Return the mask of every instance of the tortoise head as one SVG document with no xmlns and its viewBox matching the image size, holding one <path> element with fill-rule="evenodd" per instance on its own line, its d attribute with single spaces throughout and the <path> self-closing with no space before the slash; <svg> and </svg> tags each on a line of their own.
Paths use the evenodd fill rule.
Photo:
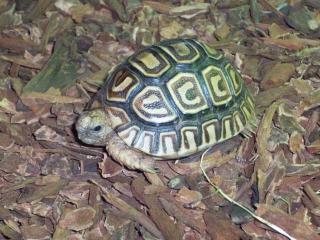
<svg viewBox="0 0 320 240">
<path fill-rule="evenodd" d="M 106 113 L 103 109 L 95 109 L 89 111 L 83 112 L 79 118 L 76 123 L 76 128 L 78 136 L 79 139 L 83 142 L 87 144 L 99 146 L 105 146 L 107 142 L 108 135 L 113 131 L 110 125 L 109 124 L 108 117 Z"/>
</svg>

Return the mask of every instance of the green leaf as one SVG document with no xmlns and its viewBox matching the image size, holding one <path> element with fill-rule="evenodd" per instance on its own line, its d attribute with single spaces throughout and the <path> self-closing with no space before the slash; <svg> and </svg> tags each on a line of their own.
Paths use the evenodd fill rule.
<svg viewBox="0 0 320 240">
<path fill-rule="evenodd" d="M 29 81 L 23 89 L 23 95 L 32 92 L 46 92 L 49 88 L 60 89 L 60 90 L 74 83 L 77 79 L 79 75 L 78 71 L 80 66 L 71 56 L 71 48 L 63 44 L 57 44 L 55 51 L 46 65 L 36 76 Z M 74 38 L 70 36 L 65 38 L 67 42 L 72 43 Z"/>
</svg>

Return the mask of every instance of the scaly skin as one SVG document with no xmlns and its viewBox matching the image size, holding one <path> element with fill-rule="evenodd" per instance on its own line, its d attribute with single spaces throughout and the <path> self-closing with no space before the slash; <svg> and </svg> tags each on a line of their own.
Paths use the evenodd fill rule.
<svg viewBox="0 0 320 240">
<path fill-rule="evenodd" d="M 110 122 L 106 113 L 103 109 L 96 109 L 89 111 L 85 112 L 81 115 L 76 124 L 76 129 L 78 134 L 78 138 L 83 142 L 87 144 L 98 146 L 106 146 L 107 152 L 111 155 L 113 159 L 131 169 L 137 169 L 148 172 L 153 173 L 157 172 L 154 166 L 154 159 L 150 156 L 149 156 L 126 145 L 120 138 L 112 129 L 110 125 Z"/>
<path fill-rule="evenodd" d="M 148 172 L 152 173 L 156 173 L 158 171 L 157 170 L 154 165 L 155 161 L 152 157 L 145 154 L 126 145 L 120 137 L 114 132 L 113 132 L 109 134 L 108 140 L 106 145 L 106 149 L 107 151 L 115 160 L 131 169 L 137 169 Z"/>
<path fill-rule="evenodd" d="M 94 109 L 94 110 L 83 112 L 80 117 L 77 121 L 76 124 L 76 128 L 78 136 L 79 139 L 83 142 L 90 145 L 101 146 L 105 146 L 108 139 L 108 134 L 112 132 L 113 131 L 110 125 L 105 112 L 103 109 Z"/>
</svg>

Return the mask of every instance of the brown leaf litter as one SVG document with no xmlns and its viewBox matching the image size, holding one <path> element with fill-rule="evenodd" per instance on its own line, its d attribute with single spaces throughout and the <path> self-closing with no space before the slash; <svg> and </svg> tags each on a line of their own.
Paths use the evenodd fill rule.
<svg viewBox="0 0 320 240">
<path fill-rule="evenodd" d="M 203 156 L 203 167 L 211 181 L 230 197 L 260 217 L 284 230 L 293 239 L 319 239 L 320 137 L 320 6 L 318 0 L 272 1 L 261 0 L 221 1 L 193 0 L 189 1 L 117 0 L 91 1 L 57 0 L 43 0 L 13 1 L 0 1 L 0 231 L 0 239 L 77 239 L 81 240 L 130 239 L 288 239 L 284 235 L 255 219 L 251 215 L 224 199 L 204 177 L 199 165 L 201 154 L 176 161 L 158 161 L 154 164 L 160 171 L 156 174 L 145 174 L 127 169 L 113 160 L 102 148 L 83 145 L 76 137 L 74 122 L 101 85 L 110 70 L 141 47 L 169 38 L 196 38 L 221 51 L 238 69 L 255 99 L 258 122 L 257 132 L 251 137 L 238 136 L 214 147 Z"/>
</svg>

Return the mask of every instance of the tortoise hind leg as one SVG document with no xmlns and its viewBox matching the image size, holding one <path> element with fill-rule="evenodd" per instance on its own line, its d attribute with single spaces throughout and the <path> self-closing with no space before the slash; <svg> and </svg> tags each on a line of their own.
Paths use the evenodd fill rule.
<svg viewBox="0 0 320 240">
<path fill-rule="evenodd" d="M 108 153 L 112 156 L 112 158 L 121 164 L 131 169 L 137 169 L 148 172 L 152 173 L 156 173 L 158 171 L 155 167 L 155 161 L 152 157 L 134 149 L 125 144 L 122 139 L 120 139 L 118 135 L 116 133 L 112 132 L 108 138 L 108 140 L 106 144 L 106 149 Z"/>
</svg>

